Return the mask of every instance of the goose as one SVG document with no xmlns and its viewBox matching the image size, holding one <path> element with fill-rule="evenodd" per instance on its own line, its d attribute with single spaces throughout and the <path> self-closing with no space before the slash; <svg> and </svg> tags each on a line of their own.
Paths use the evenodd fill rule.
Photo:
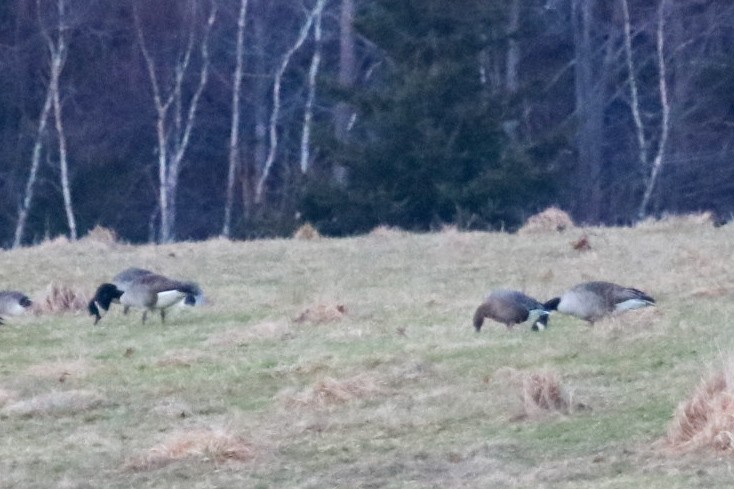
<svg viewBox="0 0 734 489">
<path fill-rule="evenodd" d="M 99 307 L 107 312 L 112 302 L 118 302 L 124 306 L 144 309 L 142 320 L 144 325 L 149 311 L 160 310 L 162 324 L 165 322 L 165 313 L 166 309 L 182 301 L 190 305 L 196 304 L 196 294 L 201 290 L 194 284 L 175 280 L 153 273 L 142 275 L 129 283 L 126 289 L 122 290 L 112 283 L 104 283 L 99 286 L 94 297 L 88 305 L 89 314 L 95 316 L 95 325 L 101 318 Z"/>
<path fill-rule="evenodd" d="M 112 278 L 111 283 L 116 286 L 118 290 L 125 292 L 133 282 L 143 276 L 154 274 L 150 270 L 134 267 L 130 267 L 120 272 Z M 130 308 L 129 306 L 124 306 L 123 310 L 123 314 L 127 315 Z"/>
<path fill-rule="evenodd" d="M 16 291 L 0 291 L 0 325 L 3 324 L 2 316 L 15 316 L 23 314 L 32 304 L 32 301 L 23 293 Z"/>
<path fill-rule="evenodd" d="M 539 301 L 519 291 L 504 289 L 499 289 L 491 292 L 480 306 L 476 309 L 473 320 L 474 328 L 479 332 L 486 317 L 504 324 L 509 330 L 516 324 L 530 320 L 534 331 L 546 329 L 549 313 Z"/>
<path fill-rule="evenodd" d="M 577 317 L 588 322 L 592 325 L 601 318 L 610 314 L 655 305 L 655 300 L 646 293 L 634 288 L 626 287 L 603 281 L 593 281 L 579 284 L 567 290 L 559 297 L 553 298 L 544 304 L 544 308 L 549 311 L 553 310 Z"/>
<path fill-rule="evenodd" d="M 127 290 L 133 282 L 146 275 L 155 275 L 155 273 L 149 270 L 136 267 L 130 267 L 115 275 L 110 282 L 123 292 Z M 181 301 L 179 304 L 191 306 L 198 306 L 205 303 L 205 297 L 203 291 L 197 283 L 193 282 L 183 282 L 194 289 L 195 302 L 189 305 L 186 301 Z M 129 306 L 125 306 L 123 311 L 126 315 L 129 310 Z"/>
</svg>

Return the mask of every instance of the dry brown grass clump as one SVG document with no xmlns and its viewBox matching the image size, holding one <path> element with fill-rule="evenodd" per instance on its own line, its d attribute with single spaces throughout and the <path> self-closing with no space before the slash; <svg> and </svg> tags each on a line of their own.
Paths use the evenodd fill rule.
<svg viewBox="0 0 734 489">
<path fill-rule="evenodd" d="M 118 237 L 115 231 L 111 229 L 98 225 L 91 229 L 83 239 L 86 241 L 90 241 L 109 245 L 117 243 Z"/>
<path fill-rule="evenodd" d="M 371 375 L 361 374 L 350 378 L 339 380 L 330 377 L 326 377 L 318 381 L 311 387 L 295 395 L 287 394 L 283 397 L 287 407 L 305 407 L 316 408 L 342 404 L 358 399 L 366 398 L 381 391 L 379 382 Z"/>
<path fill-rule="evenodd" d="M 522 381 L 522 391 L 521 395 L 523 402 L 524 412 L 527 416 L 532 417 L 549 412 L 569 413 L 571 406 L 571 398 L 569 394 L 562 385 L 559 376 L 554 372 L 545 370 L 543 371 L 529 372 L 524 375 Z"/>
<path fill-rule="evenodd" d="M 309 223 L 305 223 L 297 229 L 294 235 L 294 239 L 303 240 L 312 240 L 319 239 L 321 236 L 317 229 Z"/>
<path fill-rule="evenodd" d="M 16 416 L 27 417 L 47 415 L 71 415 L 93 409 L 103 404 L 104 398 L 99 394 L 95 392 L 87 390 L 69 390 L 67 391 L 55 391 L 33 397 L 27 399 L 23 399 L 10 403 L 3 408 L 0 412 L 3 416 Z"/>
<path fill-rule="evenodd" d="M 26 371 L 29 375 L 42 378 L 56 379 L 60 382 L 64 382 L 69 379 L 76 379 L 85 377 L 95 368 L 83 359 L 77 359 L 75 360 L 60 360 L 52 362 L 46 362 L 33 365 L 29 367 Z"/>
<path fill-rule="evenodd" d="M 314 324 L 320 324 L 338 321 L 343 319 L 347 312 L 346 306 L 340 303 L 334 304 L 325 304 L 321 303 L 303 310 L 294 320 L 295 322 L 300 323 L 308 322 Z"/>
<path fill-rule="evenodd" d="M 146 454 L 131 461 L 127 465 L 130 470 L 148 470 L 160 468 L 177 461 L 188 459 L 197 459 L 219 463 L 230 461 L 248 461 L 254 458 L 255 450 L 253 446 L 241 437 L 222 429 L 207 429 L 182 430 L 173 433 L 164 442 L 149 449 Z"/>
<path fill-rule="evenodd" d="M 88 296 L 80 290 L 67 285 L 54 282 L 47 286 L 45 298 L 39 303 L 35 305 L 35 310 L 38 312 L 55 314 L 56 313 L 73 312 L 86 311 L 89 300 Z"/>
<path fill-rule="evenodd" d="M 547 233 L 552 232 L 561 232 L 573 228 L 574 224 L 569 214 L 562 210 L 555 207 L 551 207 L 527 219 L 525 223 L 518 231 L 519 234 Z"/>
<path fill-rule="evenodd" d="M 731 381 L 729 372 L 719 371 L 700 382 L 690 399 L 681 403 L 677 408 L 668 430 L 668 434 L 664 441 L 668 447 L 676 451 L 687 451 L 707 448 L 722 451 L 734 451 L 734 385 Z"/>
</svg>

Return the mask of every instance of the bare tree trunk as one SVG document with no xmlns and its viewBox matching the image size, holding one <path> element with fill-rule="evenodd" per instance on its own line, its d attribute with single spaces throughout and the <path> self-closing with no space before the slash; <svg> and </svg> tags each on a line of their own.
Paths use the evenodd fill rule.
<svg viewBox="0 0 734 489">
<path fill-rule="evenodd" d="M 59 80 L 66 56 L 67 48 L 65 18 L 65 0 L 57 0 L 58 14 L 58 34 L 56 44 L 47 36 L 48 45 L 52 58 L 52 78 L 55 82 L 53 93 L 54 116 L 59 146 L 59 161 L 61 173 L 61 183 L 64 206 L 70 233 L 70 239 L 74 241 L 77 237 L 77 230 L 72 201 L 69 177 L 66 141 L 63 125 Z"/>
<path fill-rule="evenodd" d="M 14 237 L 13 248 L 20 247 L 33 197 L 33 191 L 39 169 L 41 152 L 43 147 L 43 139 L 52 106 L 56 106 L 57 129 L 61 126 L 59 94 L 59 81 L 66 55 L 66 39 L 64 33 L 64 15 L 65 5 L 64 0 L 56 0 L 59 14 L 58 23 L 59 33 L 56 45 L 46 30 L 39 16 L 39 23 L 42 33 L 46 40 L 50 55 L 50 78 L 45 101 L 39 119 L 37 134 L 32 154 L 31 167 L 26 185 L 23 201 L 20 207 Z M 62 188 L 66 187 L 64 198 L 66 203 L 68 187 L 68 178 L 65 174 L 66 161 L 65 156 L 66 152 L 63 131 L 60 131 L 59 136 L 60 151 L 63 155 L 62 172 Z M 72 239 L 76 239 L 76 230 L 72 212 L 69 222 Z M 37 11 L 40 15 L 41 10 L 40 0 L 37 0 Z M 69 196 L 67 214 L 70 207 L 70 194 Z"/>
<path fill-rule="evenodd" d="M 315 45 L 309 72 L 308 85 L 308 94 L 305 107 L 300 156 L 300 167 L 303 174 L 307 173 L 310 157 L 310 137 L 311 127 L 316 90 L 316 78 L 318 73 L 321 57 L 321 39 L 322 35 L 321 28 L 321 22 L 322 16 L 320 11 L 314 22 L 314 41 Z"/>
<path fill-rule="evenodd" d="M 224 219 L 222 234 L 225 237 L 229 238 L 231 233 L 232 210 L 234 201 L 234 188 L 236 172 L 239 165 L 239 154 L 240 140 L 239 135 L 240 113 L 240 93 L 243 75 L 244 65 L 244 38 L 246 22 L 246 16 L 248 0 L 240 0 L 240 7 L 238 19 L 238 24 L 236 47 L 236 65 L 233 78 L 232 107 L 232 116 L 229 147 L 228 170 Z"/>
<path fill-rule="evenodd" d="M 573 0 L 572 15 L 575 49 L 575 75 L 576 111 L 579 122 L 577 141 L 579 163 L 576 178 L 578 189 L 578 204 L 577 212 L 586 223 L 598 223 L 600 219 L 602 149 L 603 139 L 604 105 L 606 98 L 604 77 L 600 76 L 598 47 L 592 35 L 594 18 L 593 11 L 597 2 L 593 0 Z"/>
<path fill-rule="evenodd" d="M 195 26 L 191 26 L 187 46 L 183 56 L 175 65 L 172 86 L 169 90 L 168 96 L 164 98 L 158 78 L 155 62 L 147 47 L 137 9 L 134 4 L 134 17 L 139 45 L 146 63 L 153 93 L 153 97 L 157 115 L 156 128 L 158 151 L 160 225 L 159 242 L 163 243 L 172 242 L 175 238 L 175 230 L 176 207 L 175 200 L 182 161 L 189 143 L 199 99 L 207 82 L 210 62 L 208 48 L 209 36 L 217 14 L 217 5 L 213 1 L 201 43 L 202 66 L 197 87 L 189 103 L 186 120 L 182 116 L 183 107 L 182 92 L 183 83 L 190 63 L 195 41 Z M 169 145 L 173 148 L 169 154 Z M 170 111 L 173 106 L 173 115 Z"/>
<path fill-rule="evenodd" d="M 264 167 L 257 184 L 255 195 L 255 203 L 261 203 L 266 181 L 269 175 L 275 159 L 278 143 L 277 125 L 281 106 L 281 87 L 282 79 L 293 55 L 298 51 L 305 41 L 313 23 L 315 18 L 321 14 L 325 5 L 328 0 L 318 0 L 316 4 L 308 15 L 293 46 L 287 51 L 275 75 L 273 87 L 273 104 L 269 126 L 269 133 L 270 145 L 268 155 Z"/>
<path fill-rule="evenodd" d="M 340 50 L 338 80 L 340 87 L 347 89 L 352 87 L 356 79 L 356 65 L 354 25 L 355 5 L 354 0 L 342 0 L 340 16 Z M 335 108 L 335 138 L 342 143 L 346 142 L 350 126 L 350 120 L 352 116 L 352 108 L 345 102 L 339 102 Z M 337 164 L 333 169 L 333 179 L 340 185 L 346 185 L 347 179 L 347 169 L 342 165 Z"/>
<path fill-rule="evenodd" d="M 644 194 L 638 212 L 638 219 L 642 219 L 646 216 L 648 205 L 656 184 L 662 166 L 670 128 L 670 102 L 668 98 L 668 90 L 666 78 L 666 67 L 664 51 L 664 36 L 666 0 L 661 0 L 658 9 L 658 22 L 656 36 L 656 46 L 659 77 L 659 92 L 662 115 L 660 140 L 658 144 L 658 148 L 652 163 L 649 176 L 646 181 Z M 626 4 L 626 0 L 622 1 Z"/>
</svg>

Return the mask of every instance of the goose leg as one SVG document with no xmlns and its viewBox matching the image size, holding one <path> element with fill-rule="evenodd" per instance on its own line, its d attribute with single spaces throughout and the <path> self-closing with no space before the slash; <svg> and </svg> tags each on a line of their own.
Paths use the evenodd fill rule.
<svg viewBox="0 0 734 489">
<path fill-rule="evenodd" d="M 143 312 L 142 319 L 142 323 L 145 324 L 147 317 L 147 310 Z"/>
<path fill-rule="evenodd" d="M 160 311 L 161 319 L 162 324 L 165 323 L 165 309 L 161 309 Z"/>
</svg>

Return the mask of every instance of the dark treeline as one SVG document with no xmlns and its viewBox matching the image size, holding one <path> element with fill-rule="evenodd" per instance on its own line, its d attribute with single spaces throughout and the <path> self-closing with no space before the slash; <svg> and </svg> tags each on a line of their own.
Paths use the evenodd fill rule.
<svg viewBox="0 0 734 489">
<path fill-rule="evenodd" d="M 201 239 L 222 234 L 237 238 L 287 235 L 307 220 L 325 234 L 340 235 L 363 232 L 382 224 L 422 231 L 450 223 L 466 229 L 514 229 L 529 215 L 553 204 L 568 210 L 579 223 L 625 225 L 647 216 L 709 210 L 726 219 L 734 212 L 734 3 L 723 0 L 457 0 L 7 0 L 0 5 L 0 246 L 29 243 L 62 234 L 82 236 L 96 225 L 112 228 L 124 239 L 135 242 Z"/>
</svg>

